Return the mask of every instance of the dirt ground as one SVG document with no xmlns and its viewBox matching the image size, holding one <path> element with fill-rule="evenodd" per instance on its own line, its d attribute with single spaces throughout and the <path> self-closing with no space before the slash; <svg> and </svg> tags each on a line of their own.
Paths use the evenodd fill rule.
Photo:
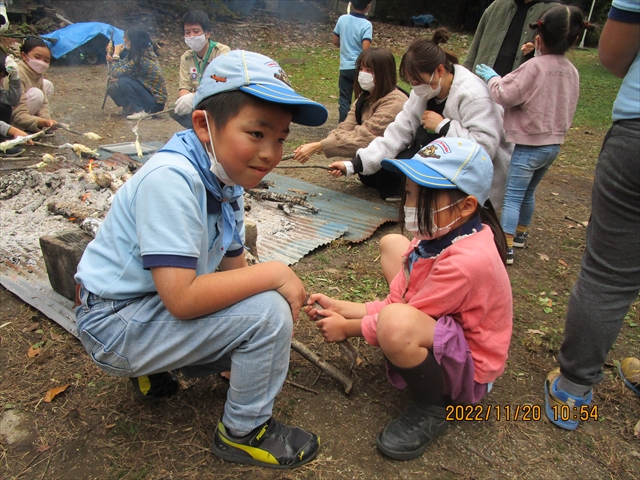
<svg viewBox="0 0 640 480">
<path fill-rule="evenodd" d="M 293 471 L 284 472 L 225 463 L 210 453 L 211 434 L 221 413 L 226 393 L 225 382 L 215 377 L 183 381 L 180 393 L 166 401 L 150 404 L 134 398 L 129 380 L 108 376 L 91 362 L 76 338 L 1 287 L 0 292 L 0 479 L 184 479 L 188 478 L 317 479 L 528 478 L 633 479 L 640 473 L 640 444 L 632 432 L 640 417 L 640 402 L 617 377 L 614 362 L 639 353 L 638 304 L 634 304 L 605 367 L 605 379 L 595 390 L 593 404 L 598 407 L 599 420 L 583 422 L 577 432 L 562 431 L 545 419 L 543 385 L 547 372 L 555 367 L 569 292 L 576 278 L 584 245 L 585 229 L 575 221 L 587 221 L 594 164 L 605 131 L 573 129 L 556 162 L 538 189 L 536 210 L 528 248 L 517 252 L 516 264 L 509 268 L 515 305 L 514 329 L 507 369 L 481 404 L 484 413 L 491 412 L 486 420 L 452 422 L 448 431 L 418 459 L 402 462 L 387 459 L 375 448 L 375 436 L 405 406 L 407 393 L 395 390 L 386 380 L 380 351 L 354 339 L 364 363 L 351 371 L 356 385 L 348 397 L 337 384 L 293 351 L 288 380 L 278 398 L 274 413 L 279 419 L 316 432 L 322 439 L 322 449 L 316 461 Z M 109 101 L 103 115 L 100 110 L 105 80 L 105 65 L 55 65 L 48 72 L 57 90 L 51 101 L 57 119 L 83 131 L 93 131 L 106 136 L 108 142 L 132 141 L 131 123 L 117 115 L 117 107 Z M 359 276 L 380 270 L 376 245 L 383 235 L 397 231 L 397 226 L 389 223 L 360 245 L 336 241 L 311 253 L 293 266 L 310 291 L 326 291 L 335 297 L 358 286 Z M 335 181 L 322 170 L 277 170 L 323 187 L 380 202 L 355 179 Z M 325 345 L 312 323 L 303 318 L 295 327 L 295 336 L 324 359 L 345 371 L 349 368 L 336 345 Z M 171 98 L 176 97 L 177 71 L 172 67 L 185 47 L 176 29 L 159 29 L 167 53 L 163 58 Z M 179 127 L 170 118 L 141 121 L 141 138 L 165 142 Z M 337 106 L 331 104 L 328 125 L 313 130 L 293 125 L 289 143 L 322 138 L 337 122 Z M 42 398 L 50 388 L 68 384 L 67 390 L 48 404 Z M 512 418 L 516 408 L 530 407 L 531 419 Z M 72 134 L 58 131 L 53 142 L 78 141 Z M 29 359 L 27 352 L 36 343 L 42 347 L 39 355 Z M 326 166 L 328 160 L 316 155 L 309 163 Z M 236 31 L 233 45 L 242 47 L 242 35 Z M 298 28 L 302 37 L 311 30 L 302 23 Z M 376 23 L 375 30 L 384 36 L 386 26 Z M 32 153 L 42 155 L 43 147 L 31 147 Z M 494 416 L 497 408 L 503 409 L 500 421 Z M 505 419 L 506 408 L 511 407 L 511 419 Z M 377 282 L 385 284 L 380 272 Z"/>
</svg>

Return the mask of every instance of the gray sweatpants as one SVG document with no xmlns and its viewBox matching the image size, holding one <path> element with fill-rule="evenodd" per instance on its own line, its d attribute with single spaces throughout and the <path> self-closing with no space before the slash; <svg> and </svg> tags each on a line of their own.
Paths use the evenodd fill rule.
<svg viewBox="0 0 640 480">
<path fill-rule="evenodd" d="M 631 303 L 636 299 L 640 290 L 640 119 L 615 122 L 606 136 L 597 163 L 592 194 L 592 212 L 586 235 L 586 249 L 582 259 L 581 271 L 571 293 L 565 324 L 564 340 L 559 353 L 559 361 L 562 373 L 568 380 L 581 385 L 594 385 L 602 381 L 604 365 L 607 355 L 618 335 Z"/>
</svg>

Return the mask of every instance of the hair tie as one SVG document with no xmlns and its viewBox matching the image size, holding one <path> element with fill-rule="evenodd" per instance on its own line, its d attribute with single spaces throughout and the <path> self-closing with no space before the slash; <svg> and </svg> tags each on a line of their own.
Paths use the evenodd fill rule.
<svg viewBox="0 0 640 480">
<path fill-rule="evenodd" d="M 587 29 L 590 25 L 588 21 L 584 20 L 581 25 L 582 28 Z"/>
<path fill-rule="evenodd" d="M 539 28 L 543 26 L 543 22 L 542 20 L 538 20 L 536 23 L 538 27 Z"/>
</svg>

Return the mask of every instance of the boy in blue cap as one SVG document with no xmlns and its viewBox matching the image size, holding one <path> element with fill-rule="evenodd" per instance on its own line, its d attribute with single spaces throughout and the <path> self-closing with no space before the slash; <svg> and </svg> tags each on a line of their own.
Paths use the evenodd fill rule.
<svg viewBox="0 0 640 480">
<path fill-rule="evenodd" d="M 317 436 L 301 429 L 285 426 L 271 416 L 274 400 L 287 375 L 293 323 L 306 297 L 302 282 L 289 267 L 276 261 L 247 266 L 244 256 L 244 223 L 243 188 L 254 188 L 280 161 L 291 121 L 314 127 L 326 122 L 327 112 L 323 106 L 299 95 L 290 87 L 286 73 L 272 59 L 253 52 L 233 51 L 211 61 L 194 96 L 193 129 L 179 132 L 120 189 L 97 235 L 84 252 L 75 278 L 79 285 L 79 305 L 76 310 L 78 335 L 90 356 L 105 372 L 131 378 L 138 394 L 153 400 L 170 395 L 179 389 L 177 379 L 170 371 L 177 370 L 190 377 L 231 370 L 230 386 L 223 415 L 214 432 L 213 453 L 227 461 L 279 468 L 294 468 L 315 458 L 320 444 Z"/>
</svg>

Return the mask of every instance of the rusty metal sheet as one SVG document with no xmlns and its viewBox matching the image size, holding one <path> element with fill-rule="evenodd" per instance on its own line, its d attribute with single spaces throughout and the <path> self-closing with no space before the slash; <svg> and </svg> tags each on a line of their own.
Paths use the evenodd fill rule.
<svg viewBox="0 0 640 480">
<path fill-rule="evenodd" d="M 349 228 L 342 238 L 350 242 L 359 243 L 370 237 L 380 225 L 389 222 L 398 222 L 398 206 L 378 204 L 311 184 L 297 179 L 271 173 L 264 178 L 275 183 L 269 190 L 280 193 L 291 194 L 290 189 L 302 190 L 308 193 L 307 201 L 319 209 L 319 213 L 312 216 L 329 223 L 346 224 Z"/>
</svg>

